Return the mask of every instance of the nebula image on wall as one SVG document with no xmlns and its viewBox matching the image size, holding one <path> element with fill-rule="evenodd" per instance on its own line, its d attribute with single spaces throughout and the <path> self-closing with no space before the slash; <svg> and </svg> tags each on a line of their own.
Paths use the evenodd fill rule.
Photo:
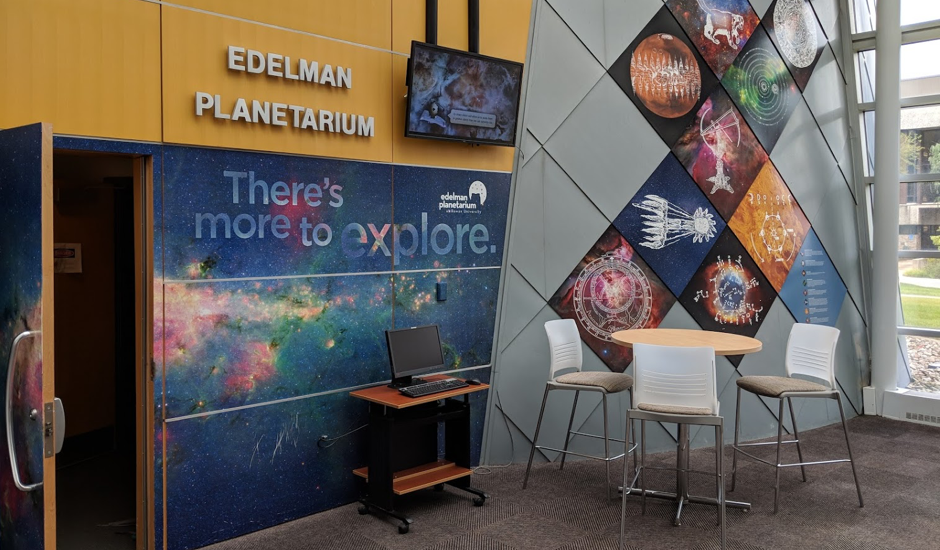
<svg viewBox="0 0 940 550">
<path fill-rule="evenodd" d="M 702 56 L 717 76 L 721 78 L 728 66 L 732 63 L 759 23 L 759 18 L 747 0 L 666 0 L 666 4 L 672 13 L 689 36 Z"/>
<path fill-rule="evenodd" d="M 767 155 L 726 92 L 719 86 L 701 106 L 694 121 L 673 148 L 674 153 L 700 188 L 725 220 L 730 219 L 741 200 L 766 161 Z"/>
<path fill-rule="evenodd" d="M 729 228 L 719 236 L 716 244 L 699 267 L 679 300 L 703 329 L 734 333 L 754 337 L 777 294 Z"/>
<path fill-rule="evenodd" d="M 785 125 L 800 99 L 800 93 L 791 75 L 765 30 L 757 28 L 743 50 L 726 72 L 721 82 L 768 153 L 772 152 L 773 148 L 783 131 Z"/>
<path fill-rule="evenodd" d="M 610 68 L 608 72 L 626 94 L 630 97 L 668 146 L 672 146 L 689 123 L 703 100 L 717 84 L 716 79 L 668 9 L 664 5 Z"/>
<path fill-rule="evenodd" d="M 482 141 L 499 145 L 512 145 L 514 141 L 523 68 L 519 63 L 474 55 L 463 52 L 415 42 L 412 48 L 412 78 L 409 89 L 406 135 L 449 138 L 448 139 Z"/>
<path fill-rule="evenodd" d="M 28 126 L 0 131 L 0 185 L 4 198 L 0 206 L 5 231 L 0 231 L 0 380 L 2 395 L 7 396 L 8 368 L 14 369 L 8 404 L 0 410 L 0 428 L 7 437 L 0 436 L 0 525 L 0 549 L 43 548 L 44 490 L 41 486 L 28 493 L 15 486 L 11 468 L 16 468 L 24 484 L 42 483 L 44 469 L 42 420 L 30 418 L 30 410 L 43 410 L 42 388 L 43 382 L 42 339 L 36 335 L 22 338 L 17 345 L 15 357 L 11 357 L 14 339 L 25 332 L 42 330 L 42 292 L 51 293 L 54 289 L 43 285 L 42 267 L 44 255 L 42 234 L 43 132 L 40 123 Z M 6 434 L 7 425 L 12 429 L 12 434 Z M 12 413 L 11 418 L 6 417 L 7 410 Z"/>
<path fill-rule="evenodd" d="M 636 245 L 636 251 L 661 278 L 675 295 L 679 295 L 725 226 L 724 222 L 692 180 L 673 154 L 669 153 L 615 220 L 614 225 L 628 241 Z"/>
<path fill-rule="evenodd" d="M 550 299 L 549 304 L 561 317 L 575 320 L 582 338 L 613 372 L 623 372 L 632 360 L 632 350 L 614 343 L 610 336 L 614 331 L 657 327 L 676 299 L 666 286 L 640 257 L 614 226 L 610 226 Z"/>
<path fill-rule="evenodd" d="M 806 235 L 810 228 L 810 224 L 772 163 L 768 160 L 729 223 L 729 227 L 734 231 L 750 255 L 758 264 L 766 277 L 778 292 L 782 287 Z"/>
<path fill-rule="evenodd" d="M 799 88 L 804 91 L 827 41 L 826 37 L 823 33 L 811 4 L 808 0 L 775 0 L 768 9 L 763 21 L 763 24 L 772 40 L 777 47 Z"/>
<path fill-rule="evenodd" d="M 229 408 L 376 382 L 388 378 L 388 366 L 383 331 L 392 327 L 392 293 L 391 274 L 361 276 L 277 279 L 212 283 L 179 283 L 166 285 L 164 292 L 155 296 L 155 308 L 164 308 L 164 338 L 154 343 L 154 354 L 165 358 L 166 414 L 173 417 Z"/>
</svg>

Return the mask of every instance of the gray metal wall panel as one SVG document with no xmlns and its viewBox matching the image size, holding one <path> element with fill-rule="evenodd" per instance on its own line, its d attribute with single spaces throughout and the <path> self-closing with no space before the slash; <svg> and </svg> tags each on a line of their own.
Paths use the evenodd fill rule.
<svg viewBox="0 0 940 550">
<path fill-rule="evenodd" d="M 504 304 L 505 310 L 500 327 L 499 342 L 500 351 L 504 350 L 532 321 L 537 314 L 546 306 L 546 302 L 521 274 L 512 265 L 508 271 L 508 279 L 505 290 L 506 294 Z"/>
<path fill-rule="evenodd" d="M 615 218 L 668 152 L 666 146 L 611 77 L 605 75 L 597 84 L 545 145 L 546 149 L 611 221 Z"/>
<path fill-rule="evenodd" d="M 802 208 L 810 223 L 814 224 L 827 189 L 826 180 L 836 167 L 836 163 L 809 109 L 804 102 L 800 101 L 771 155 L 771 159 Z"/>
<path fill-rule="evenodd" d="M 563 282 L 608 226 L 609 222 L 582 191 L 550 157 L 546 156 L 544 181 L 545 201 L 545 224 L 544 228 L 546 248 L 545 263 L 546 293 L 549 298 Z"/>
<path fill-rule="evenodd" d="M 551 8 L 538 10 L 538 23 L 527 91 L 524 127 L 544 144 L 572 110 L 583 98 L 606 71 Z"/>
<path fill-rule="evenodd" d="M 604 67 L 608 66 L 605 61 L 606 55 L 604 12 L 604 0 L 548 0 L 548 4 L 555 10 L 581 41 Z"/>
<path fill-rule="evenodd" d="M 826 47 L 818 62 L 814 73 L 804 93 L 804 97 L 838 163 L 842 164 L 845 159 L 841 158 L 846 151 L 845 144 L 848 137 L 848 123 L 847 100 L 844 93 L 834 94 L 832 90 L 841 89 L 845 86 L 840 69 L 830 48 Z"/>
<path fill-rule="evenodd" d="M 516 179 L 516 187 L 510 236 L 510 262 L 533 287 L 546 299 L 551 295 L 545 282 L 544 183 L 545 162 L 547 155 L 543 150 L 539 150 L 530 162 L 521 168 Z"/>
<path fill-rule="evenodd" d="M 606 46 L 605 65 L 608 68 L 614 63 L 649 21 L 662 6 L 661 0 L 603 0 L 604 7 L 605 39 Z"/>
</svg>

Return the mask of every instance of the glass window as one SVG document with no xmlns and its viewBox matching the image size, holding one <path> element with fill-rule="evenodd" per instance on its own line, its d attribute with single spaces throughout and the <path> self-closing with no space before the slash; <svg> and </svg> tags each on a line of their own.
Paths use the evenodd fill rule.
<svg viewBox="0 0 940 550">
<path fill-rule="evenodd" d="M 940 3 L 936 0 L 900 0 L 900 17 L 902 26 L 937 20 L 940 20 Z M 871 31 L 876 29 L 876 10 L 877 0 L 853 0 L 854 8 L 854 32 L 859 33 Z"/>
<path fill-rule="evenodd" d="M 874 132 L 875 114 L 872 110 L 861 114 L 860 113 L 861 123 L 862 159 L 864 172 L 865 176 L 874 176 L 874 154 L 875 136 Z"/>
<path fill-rule="evenodd" d="M 940 339 L 906 336 L 907 357 L 911 378 L 908 388 L 913 390 L 931 392 L 935 393 L 940 392 Z"/>
<path fill-rule="evenodd" d="M 921 259 L 901 259 L 898 263 L 903 326 L 940 329 L 940 259 L 925 258 Z"/>
<path fill-rule="evenodd" d="M 936 251 L 940 248 L 940 182 L 918 182 L 914 183 L 901 183 L 899 194 L 899 236 L 898 249 L 908 251 L 913 250 Z M 940 270 L 940 260 L 936 261 Z"/>
<path fill-rule="evenodd" d="M 903 26 L 936 20 L 940 20 L 940 3 L 936 0 L 901 0 L 901 25 Z"/>
<path fill-rule="evenodd" d="M 875 50 L 860 51 L 856 56 L 857 64 L 857 72 L 859 91 L 859 102 L 870 102 L 874 101 L 875 95 Z"/>
<path fill-rule="evenodd" d="M 900 164 L 899 168 L 901 174 L 929 174 L 940 173 L 940 104 L 920 107 L 902 108 L 900 118 L 901 127 L 900 146 Z"/>
<path fill-rule="evenodd" d="M 853 0 L 854 4 L 854 32 L 859 33 L 875 30 L 876 26 L 876 0 Z"/>
<path fill-rule="evenodd" d="M 940 59 L 940 39 L 902 45 L 900 63 L 900 90 L 902 98 L 916 97 L 928 95 L 940 94 L 940 63 L 936 60 Z M 936 4 L 940 8 L 940 1 Z"/>
</svg>

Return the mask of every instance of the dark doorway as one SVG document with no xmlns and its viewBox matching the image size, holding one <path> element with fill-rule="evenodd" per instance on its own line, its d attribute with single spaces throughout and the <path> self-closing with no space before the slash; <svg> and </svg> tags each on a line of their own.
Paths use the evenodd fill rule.
<svg viewBox="0 0 940 550">
<path fill-rule="evenodd" d="M 54 237 L 57 253 L 54 289 L 55 343 L 55 392 L 62 400 L 66 415 L 66 440 L 57 459 L 57 549 L 131 550 L 136 547 L 136 512 L 137 494 L 135 445 L 137 434 L 135 418 L 138 396 L 134 377 L 140 364 L 135 345 L 135 297 L 134 194 L 134 160 L 129 157 L 56 151 L 53 161 L 54 197 Z"/>
</svg>

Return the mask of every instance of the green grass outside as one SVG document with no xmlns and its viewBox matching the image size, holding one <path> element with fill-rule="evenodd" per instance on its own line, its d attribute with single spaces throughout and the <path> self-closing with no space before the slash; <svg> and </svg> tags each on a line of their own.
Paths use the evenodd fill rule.
<svg viewBox="0 0 940 550">
<path fill-rule="evenodd" d="M 928 297 L 917 297 L 906 295 L 902 285 L 902 291 L 901 300 L 905 326 L 929 328 L 940 328 L 940 299 Z M 923 289 L 926 290 L 931 290 L 936 293 L 938 289 Z M 915 287 L 916 290 L 922 290 L 922 287 Z M 932 294 L 939 296 L 940 294 Z"/>
<path fill-rule="evenodd" d="M 934 296 L 940 297 L 940 288 L 936 288 L 924 287 L 906 283 L 900 283 L 900 289 L 901 295 Z"/>
</svg>

